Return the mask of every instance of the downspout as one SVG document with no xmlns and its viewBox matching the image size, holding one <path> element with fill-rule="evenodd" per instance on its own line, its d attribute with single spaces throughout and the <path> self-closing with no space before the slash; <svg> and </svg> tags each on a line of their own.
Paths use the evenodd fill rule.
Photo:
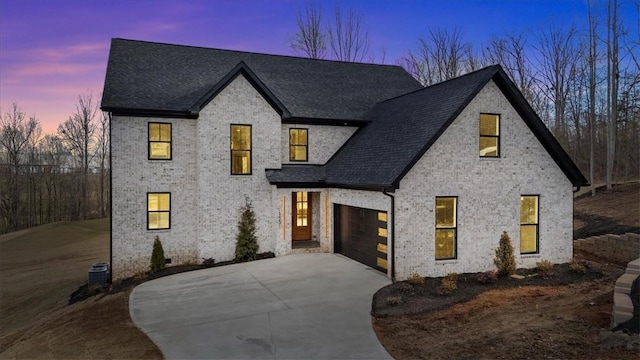
<svg viewBox="0 0 640 360">
<path fill-rule="evenodd" d="M 108 111 L 109 123 L 109 199 L 110 197 L 109 204 L 109 235 L 109 253 L 110 251 L 109 260 L 109 283 L 113 284 L 113 237 L 112 233 L 113 225 L 113 216 L 112 211 L 113 205 L 113 179 L 112 156 L 112 143 L 111 139 L 112 129 L 112 113 Z"/>
<path fill-rule="evenodd" d="M 391 262 L 391 279 L 394 284 L 396 280 L 395 277 L 395 245 L 394 247 L 395 239 L 395 197 L 388 193 L 386 189 L 383 189 L 383 194 L 390 198 L 390 202 L 391 216 L 390 215 L 391 223 L 391 235 L 389 239 L 389 244 L 388 249 L 392 250 L 390 258 Z"/>
</svg>

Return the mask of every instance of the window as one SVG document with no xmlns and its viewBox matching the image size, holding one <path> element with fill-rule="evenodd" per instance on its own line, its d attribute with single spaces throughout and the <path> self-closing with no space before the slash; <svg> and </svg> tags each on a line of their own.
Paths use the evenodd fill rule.
<svg viewBox="0 0 640 360">
<path fill-rule="evenodd" d="M 148 123 L 148 158 L 155 160 L 171 160 L 172 156 L 171 150 L 172 150 L 171 141 L 172 131 L 171 124 L 167 123 Z"/>
<path fill-rule="evenodd" d="M 251 125 L 231 125 L 231 175 L 247 174 L 251 174 L 252 169 L 251 166 Z"/>
<path fill-rule="evenodd" d="M 293 128 L 289 130 L 290 148 L 290 161 L 308 161 L 308 129 L 293 129 Z"/>
<path fill-rule="evenodd" d="M 500 128 L 500 115 L 494 114 L 480 114 L 479 139 L 479 149 L 480 157 L 499 157 L 500 155 L 499 126 Z"/>
<path fill-rule="evenodd" d="M 170 229 L 170 223 L 171 193 L 148 193 L 147 196 L 148 228 L 149 230 L 164 229 Z"/>
<path fill-rule="evenodd" d="M 533 253 L 538 253 L 539 226 L 538 221 L 539 223 L 539 196 L 535 195 L 522 195 L 520 202 L 520 251 L 522 254 Z"/>
<path fill-rule="evenodd" d="M 457 211 L 457 197 L 436 197 L 436 228 L 435 232 L 436 236 L 435 245 L 435 254 L 436 260 L 449 259 L 456 259 L 456 253 Z"/>
</svg>

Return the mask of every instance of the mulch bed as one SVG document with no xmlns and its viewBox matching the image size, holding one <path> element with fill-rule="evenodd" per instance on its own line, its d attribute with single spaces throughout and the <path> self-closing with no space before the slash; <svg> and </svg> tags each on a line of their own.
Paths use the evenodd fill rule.
<svg viewBox="0 0 640 360">
<path fill-rule="evenodd" d="M 141 276 L 137 276 L 131 277 L 114 282 L 107 287 L 94 286 L 90 287 L 85 283 L 72 293 L 69 300 L 68 305 L 88 299 L 90 297 L 100 294 L 107 295 L 127 291 L 142 283 L 155 279 L 175 274 L 204 269 L 240 263 L 241 261 L 232 260 L 228 261 L 216 262 L 212 259 L 204 259 L 203 264 L 189 265 L 179 265 L 166 267 L 165 269 L 155 272 L 148 272 Z M 274 252 L 264 252 L 256 255 L 256 260 L 266 259 L 275 257 Z"/>
<path fill-rule="evenodd" d="M 602 278 L 604 273 L 588 262 L 584 262 L 586 273 L 579 273 L 571 270 L 568 263 L 554 265 L 553 269 L 540 274 L 534 269 L 518 269 L 516 274 L 524 276 L 523 280 L 509 277 L 501 277 L 492 283 L 481 283 L 478 279 L 483 273 L 458 274 L 457 289 L 450 291 L 445 290 L 441 284 L 442 278 L 426 277 L 422 285 L 402 281 L 391 284 L 379 290 L 374 296 L 372 304 L 372 316 L 377 317 L 398 316 L 418 314 L 444 309 L 459 303 L 469 301 L 483 292 L 493 289 L 509 288 L 527 286 L 560 286 Z"/>
</svg>

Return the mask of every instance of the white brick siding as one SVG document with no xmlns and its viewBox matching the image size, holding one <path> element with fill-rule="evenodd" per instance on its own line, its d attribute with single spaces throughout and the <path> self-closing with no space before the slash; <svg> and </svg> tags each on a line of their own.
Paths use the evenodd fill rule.
<svg viewBox="0 0 640 360">
<path fill-rule="evenodd" d="M 283 164 L 325 164 L 329 159 L 353 134 L 357 129 L 357 127 L 345 126 L 333 126 L 294 124 L 282 124 L 281 146 L 282 150 L 281 160 Z M 308 129 L 308 162 L 290 161 L 289 146 L 289 129 L 293 128 Z"/>
<path fill-rule="evenodd" d="M 531 267 L 542 258 L 555 262 L 566 262 L 572 257 L 572 185 L 494 83 L 490 82 L 466 108 L 408 173 L 401 182 L 396 195 L 396 270 L 398 278 L 404 278 L 413 273 L 430 276 L 440 276 L 450 272 L 476 272 L 494 269 L 493 259 L 502 231 L 507 231 L 514 245 L 518 267 Z M 457 247 L 457 260 L 435 261 L 435 196 L 458 196 Z M 520 198 L 521 194 L 539 194 L 539 255 L 520 255 L 519 233 L 520 211 Z M 479 113 L 500 113 L 500 158 L 479 158 Z"/>
<path fill-rule="evenodd" d="M 197 194 L 196 187 L 197 172 L 196 159 L 196 145 L 192 140 L 196 135 L 196 121 L 183 119 L 162 119 L 114 116 L 111 121 L 112 131 L 112 223 L 113 257 L 112 270 L 115 278 L 126 276 L 149 270 L 153 241 L 156 235 L 160 237 L 166 257 L 172 259 L 172 264 L 197 261 L 196 228 L 192 220 L 196 215 Z M 147 192 L 171 192 L 171 230 L 147 230 Z M 148 160 L 148 122 L 172 123 L 172 160 Z"/>
<path fill-rule="evenodd" d="M 256 233 L 261 251 L 274 251 L 278 219 L 274 207 L 275 186 L 270 185 L 265 176 L 265 168 L 276 168 L 280 166 L 280 149 L 274 145 L 280 143 L 280 117 L 274 110 L 243 76 L 239 76 L 216 96 L 201 112 L 197 124 L 198 163 L 199 173 L 197 192 L 199 202 L 196 215 L 192 220 L 199 224 L 198 243 L 201 258 L 213 258 L 217 261 L 229 260 L 233 258 L 235 253 L 235 240 L 241 207 L 245 205 L 245 197 L 251 201 L 256 217 Z M 231 124 L 239 124 L 252 125 L 251 141 L 252 175 L 231 175 L 230 132 Z"/>
<path fill-rule="evenodd" d="M 114 280 L 148 270 L 153 240 L 157 234 L 173 264 L 200 263 L 204 257 L 222 261 L 234 258 L 239 211 L 247 197 L 252 202 L 257 220 L 257 235 L 261 252 L 272 251 L 278 256 L 291 253 L 292 191 L 307 191 L 312 194 L 313 238 L 321 243 L 319 251 L 333 252 L 333 205 L 338 204 L 389 212 L 388 233 L 392 233 L 390 198 L 381 192 L 329 188 L 315 189 L 278 189 L 267 181 L 265 171 L 289 162 L 289 128 L 309 128 L 309 164 L 324 164 L 355 131 L 354 127 L 281 124 L 280 116 L 241 74 L 220 92 L 200 113 L 199 119 L 159 119 L 114 116 L 112 120 L 112 202 L 113 272 Z M 413 273 L 431 276 L 443 275 L 449 272 L 474 272 L 493 269 L 493 253 L 503 230 L 508 231 L 515 247 L 518 266 L 533 266 L 540 258 L 556 262 L 568 261 L 572 253 L 572 185 L 496 86 L 491 81 L 468 106 L 407 174 L 394 195 L 396 200 L 395 265 L 397 278 L 402 279 Z M 457 260 L 436 261 L 434 245 L 435 196 L 458 196 Z M 539 255 L 519 256 L 519 209 L 521 194 L 540 194 Z M 230 124 L 252 125 L 252 175 L 231 175 L 230 144 Z M 478 158 L 478 117 L 483 112 L 500 114 L 500 159 Z M 147 125 L 149 121 L 172 123 L 172 161 L 147 160 Z M 147 231 L 146 192 L 171 192 L 171 230 Z"/>
</svg>

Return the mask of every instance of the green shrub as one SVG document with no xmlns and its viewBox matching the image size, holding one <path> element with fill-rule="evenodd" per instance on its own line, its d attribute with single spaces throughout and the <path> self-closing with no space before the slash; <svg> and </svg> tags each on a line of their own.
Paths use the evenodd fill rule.
<svg viewBox="0 0 640 360">
<path fill-rule="evenodd" d="M 150 268 L 152 273 L 165 269 L 166 265 L 164 252 L 159 236 L 155 236 L 152 253 L 151 259 L 151 263 Z"/>
<path fill-rule="evenodd" d="M 255 213 L 250 202 L 247 197 L 245 205 L 241 209 L 241 216 L 238 225 L 238 233 L 236 239 L 235 261 L 250 261 L 255 260 L 259 247 L 256 235 Z"/>
<path fill-rule="evenodd" d="M 553 265 L 550 261 L 546 260 L 543 260 L 536 262 L 536 269 L 542 272 L 547 272 L 552 269 L 553 269 Z"/>
<path fill-rule="evenodd" d="M 456 289 L 457 289 L 457 285 L 458 275 L 457 273 L 449 273 L 441 280 L 441 284 L 444 289 L 448 291 L 452 291 Z"/>
<path fill-rule="evenodd" d="M 412 273 L 407 279 L 407 281 L 409 284 L 416 285 L 423 285 L 425 281 L 424 282 L 424 277 L 423 277 L 416 273 Z"/>
<path fill-rule="evenodd" d="M 516 265 L 513 246 L 507 232 L 505 230 L 500 238 L 499 247 L 495 249 L 495 253 L 494 262 L 498 270 L 498 275 L 506 277 L 515 274 L 516 269 Z"/>
</svg>

